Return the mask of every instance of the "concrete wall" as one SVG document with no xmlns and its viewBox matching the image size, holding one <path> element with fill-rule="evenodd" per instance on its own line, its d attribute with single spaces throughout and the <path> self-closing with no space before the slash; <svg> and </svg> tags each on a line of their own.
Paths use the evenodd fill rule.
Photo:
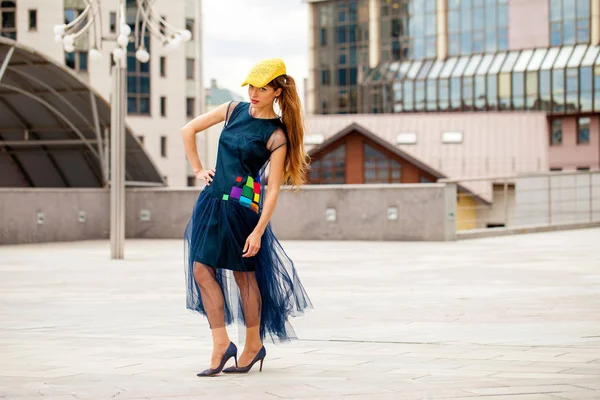
<svg viewBox="0 0 600 400">
<path fill-rule="evenodd" d="M 307 186 L 299 193 L 283 192 L 272 220 L 274 231 L 280 238 L 306 240 L 452 240 L 454 231 L 456 187 L 452 185 L 434 184 L 412 185 L 315 185 Z M 391 206 L 396 208 L 398 215 L 397 220 L 388 221 L 388 210 Z M 327 209 L 335 210 L 336 221 L 326 221 Z M 449 209 L 445 196 L 450 196 L 451 204 L 455 206 Z"/>
<path fill-rule="evenodd" d="M 428 184 L 424 185 L 374 185 L 308 186 L 297 192 L 282 191 L 272 222 L 273 228 L 280 239 L 378 240 L 450 240 L 454 239 L 456 186 L 452 184 Z M 109 238 L 109 191 L 102 189 L 0 189 L 0 244 L 34 243 L 81 240 L 104 239 Z M 198 188 L 184 189 L 128 189 L 126 195 L 126 238 L 181 238 L 199 193 Z M 337 221 L 326 221 L 325 216 L 328 208 L 336 209 Z M 388 220 L 388 207 L 396 207 L 397 220 Z M 43 223 L 38 223 L 38 213 L 43 213 Z M 85 212 L 85 221 L 79 221 L 80 212 Z"/>
</svg>

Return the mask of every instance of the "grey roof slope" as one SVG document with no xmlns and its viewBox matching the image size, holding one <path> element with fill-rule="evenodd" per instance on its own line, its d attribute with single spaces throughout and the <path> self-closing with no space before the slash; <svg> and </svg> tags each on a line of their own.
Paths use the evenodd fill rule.
<svg viewBox="0 0 600 400">
<path fill-rule="evenodd" d="M 111 122 L 110 105 L 87 84 L 67 68 L 59 65 L 37 51 L 7 38 L 0 37 L 0 187 L 102 187 L 106 185 L 110 147 L 104 145 L 109 135 Z M 131 131 L 126 128 L 126 185 L 131 186 L 165 186 L 162 176 Z"/>
</svg>

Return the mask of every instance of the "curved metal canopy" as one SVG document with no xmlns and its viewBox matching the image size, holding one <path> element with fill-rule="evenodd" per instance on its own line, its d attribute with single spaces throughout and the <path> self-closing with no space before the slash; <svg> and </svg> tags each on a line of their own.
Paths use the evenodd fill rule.
<svg viewBox="0 0 600 400">
<path fill-rule="evenodd" d="M 13 40 L 0 37 L 0 187 L 105 187 L 109 179 L 109 167 L 110 105 L 88 85 L 67 68 L 57 64 L 38 52 Z M 126 185 L 131 186 L 165 186 L 162 176 L 131 131 L 126 128 Z"/>
</svg>

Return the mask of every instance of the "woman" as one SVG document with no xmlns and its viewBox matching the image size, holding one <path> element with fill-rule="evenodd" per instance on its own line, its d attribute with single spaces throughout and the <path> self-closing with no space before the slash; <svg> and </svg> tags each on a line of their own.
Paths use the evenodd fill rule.
<svg viewBox="0 0 600 400">
<path fill-rule="evenodd" d="M 242 86 L 249 85 L 248 92 L 251 102 L 227 103 L 191 121 L 181 129 L 186 153 L 196 177 L 206 184 L 195 205 L 191 219 L 185 231 L 187 255 L 186 260 L 187 308 L 207 315 L 213 339 L 213 349 L 210 367 L 197 376 L 212 376 L 221 372 L 226 362 L 233 357 L 236 365 L 222 371 L 229 373 L 247 373 L 258 360 L 261 371 L 266 352 L 262 342 L 267 335 L 274 340 L 288 340 L 295 337 L 287 318 L 312 306 L 292 263 L 273 234 L 269 222 L 277 201 L 281 183 L 297 186 L 303 183 L 307 162 L 303 141 L 304 132 L 301 116 L 301 106 L 294 80 L 286 74 L 285 65 L 281 59 L 270 59 L 253 66 Z M 222 121 L 226 121 L 219 142 L 216 169 L 205 170 L 198 158 L 195 135 Z M 244 350 L 238 360 L 236 346 L 230 340 L 225 326 L 237 319 L 246 325 Z M 276 101 L 281 110 L 281 119 L 273 110 Z M 269 176 L 265 194 L 265 172 L 268 166 Z M 228 271 L 233 271 L 235 286 L 231 280 Z"/>
</svg>

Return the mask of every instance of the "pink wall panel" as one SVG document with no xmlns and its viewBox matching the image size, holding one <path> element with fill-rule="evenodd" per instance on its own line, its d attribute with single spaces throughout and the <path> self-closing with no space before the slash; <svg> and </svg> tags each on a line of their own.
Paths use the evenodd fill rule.
<svg viewBox="0 0 600 400">
<path fill-rule="evenodd" d="M 549 0 L 509 0 L 509 50 L 526 49 L 549 46 Z"/>
</svg>

